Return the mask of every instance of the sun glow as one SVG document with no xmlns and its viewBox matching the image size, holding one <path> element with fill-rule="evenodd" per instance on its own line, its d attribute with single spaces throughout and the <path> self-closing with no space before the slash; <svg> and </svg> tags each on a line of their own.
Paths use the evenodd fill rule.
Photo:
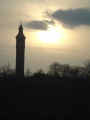
<svg viewBox="0 0 90 120">
<path fill-rule="evenodd" d="M 53 26 L 50 25 L 47 31 L 41 31 L 36 34 L 38 34 L 38 38 L 39 38 L 41 42 L 49 44 L 58 44 L 58 41 L 59 43 L 63 35 L 63 31 L 59 28 L 56 26 L 57 27 Z"/>
</svg>

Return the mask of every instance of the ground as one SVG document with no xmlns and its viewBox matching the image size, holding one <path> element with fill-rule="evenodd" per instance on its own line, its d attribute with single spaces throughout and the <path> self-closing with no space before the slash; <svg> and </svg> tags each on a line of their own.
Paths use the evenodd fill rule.
<svg viewBox="0 0 90 120">
<path fill-rule="evenodd" d="M 0 106 L 1 118 L 9 119 L 10 118 L 13 120 L 19 118 L 19 119 L 34 120 L 40 118 L 38 119 L 45 120 L 63 120 L 67 119 L 72 120 L 70 119 L 75 119 L 75 120 L 79 118 L 79 120 L 82 118 L 86 119 L 88 116 L 90 111 L 89 92 L 89 81 L 85 80 L 79 80 L 81 81 L 73 80 L 75 81 L 69 80 L 62 80 L 64 81 L 56 80 L 57 81 L 51 80 L 41 80 L 19 81 L 15 81 L 11 80 L 13 81 L 0 81 L 0 90 L 1 104 Z"/>
</svg>

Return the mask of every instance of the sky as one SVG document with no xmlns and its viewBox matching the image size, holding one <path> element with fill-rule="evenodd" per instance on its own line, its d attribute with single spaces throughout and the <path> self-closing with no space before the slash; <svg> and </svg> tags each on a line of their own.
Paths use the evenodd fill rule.
<svg viewBox="0 0 90 120">
<path fill-rule="evenodd" d="M 24 33 L 26 37 L 25 62 L 25 70 L 30 69 L 31 72 L 34 72 L 40 69 L 42 69 L 46 72 L 48 70 L 48 66 L 54 62 L 58 62 L 62 64 L 81 65 L 87 60 L 90 59 L 90 6 L 90 0 L 37 0 L 0 0 L 0 67 L 1 67 L 8 64 L 9 63 L 12 68 L 15 68 L 16 60 L 16 36 L 18 32 L 18 27 L 22 22 L 24 29 Z"/>
</svg>

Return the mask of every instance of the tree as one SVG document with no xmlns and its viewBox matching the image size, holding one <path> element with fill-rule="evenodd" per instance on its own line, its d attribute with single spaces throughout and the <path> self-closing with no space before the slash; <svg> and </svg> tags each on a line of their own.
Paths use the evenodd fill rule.
<svg viewBox="0 0 90 120">
<path fill-rule="evenodd" d="M 31 73 L 29 69 L 27 69 L 26 73 L 26 77 L 30 77 Z"/>
<path fill-rule="evenodd" d="M 62 76 L 65 77 L 69 77 L 70 75 L 71 68 L 70 65 L 66 64 L 63 64 L 62 67 Z"/>
<path fill-rule="evenodd" d="M 60 69 L 60 64 L 57 62 L 52 63 L 49 67 L 48 75 L 49 74 L 54 75 L 56 75 L 54 76 L 59 75 Z"/>
<path fill-rule="evenodd" d="M 48 74 L 55 76 L 58 76 L 64 78 L 77 77 L 78 77 L 80 67 L 75 66 L 73 67 L 68 64 L 60 64 L 57 62 L 54 63 L 50 65 Z"/>
<path fill-rule="evenodd" d="M 84 64 L 85 68 L 85 73 L 89 78 L 90 76 L 90 60 L 86 60 Z"/>
<path fill-rule="evenodd" d="M 32 75 L 35 77 L 40 78 L 41 78 L 45 76 L 45 74 L 43 70 L 41 69 L 40 69 Z"/>
</svg>

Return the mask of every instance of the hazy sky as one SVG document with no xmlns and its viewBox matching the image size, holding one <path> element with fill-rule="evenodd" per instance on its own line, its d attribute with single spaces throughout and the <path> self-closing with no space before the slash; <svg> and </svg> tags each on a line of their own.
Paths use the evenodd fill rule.
<svg viewBox="0 0 90 120">
<path fill-rule="evenodd" d="M 65 64 L 81 65 L 83 64 L 85 60 L 90 59 L 90 0 L 0 0 L 0 66 L 6 65 L 9 61 L 12 67 L 15 67 L 16 45 L 16 40 L 15 38 L 18 32 L 18 26 L 22 21 L 24 28 L 24 33 L 26 37 L 26 42 L 25 61 L 25 69 L 31 68 L 29 69 L 32 71 L 36 71 L 41 68 L 45 70 L 46 71 L 49 65 L 54 62 L 56 61 Z"/>
</svg>

